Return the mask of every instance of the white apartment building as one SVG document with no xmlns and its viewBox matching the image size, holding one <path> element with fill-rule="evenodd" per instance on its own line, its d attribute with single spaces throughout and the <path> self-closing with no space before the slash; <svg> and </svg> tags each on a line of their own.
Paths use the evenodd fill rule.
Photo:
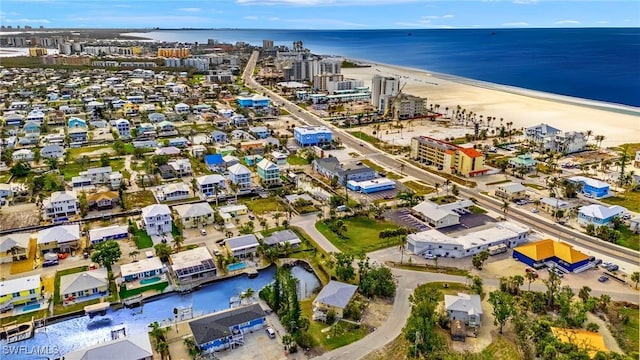
<svg viewBox="0 0 640 360">
<path fill-rule="evenodd" d="M 399 79 L 394 77 L 388 77 L 379 75 L 375 75 L 372 80 L 371 93 L 371 104 L 378 109 L 379 112 L 384 112 L 388 104 L 389 98 L 397 95 L 399 91 L 400 83 Z"/>
<path fill-rule="evenodd" d="M 79 206 L 77 194 L 75 191 L 58 191 L 52 193 L 50 197 L 43 200 L 42 208 L 43 210 L 43 219 L 52 220 L 63 218 L 67 218 L 79 214 Z"/>
<path fill-rule="evenodd" d="M 146 232 L 150 235 L 159 235 L 172 233 L 172 224 L 171 211 L 167 205 L 153 204 L 155 205 L 150 205 L 142 209 L 142 223 L 144 226 Z"/>
</svg>

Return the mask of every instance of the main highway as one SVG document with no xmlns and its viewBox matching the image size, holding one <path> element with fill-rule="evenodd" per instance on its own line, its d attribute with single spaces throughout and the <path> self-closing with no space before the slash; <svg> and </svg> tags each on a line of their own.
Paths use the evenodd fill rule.
<svg viewBox="0 0 640 360">
<path fill-rule="evenodd" d="M 255 51 L 250 58 L 243 74 L 245 85 L 259 92 L 264 93 L 290 113 L 309 125 L 316 126 L 322 125 L 330 127 L 345 146 L 358 150 L 363 156 L 378 163 L 387 169 L 403 170 L 401 173 L 432 184 L 437 183 L 442 183 L 444 179 L 426 171 L 399 157 L 389 154 L 363 142 L 346 131 L 326 122 L 314 114 L 305 110 L 256 82 L 252 75 L 256 65 L 259 53 Z M 571 228 L 554 223 L 516 207 L 508 209 L 507 216 L 513 218 L 532 229 L 554 236 L 566 242 L 592 251 L 598 254 L 638 266 L 640 256 L 639 252 L 593 238 Z M 475 198 L 479 206 L 498 213 L 502 212 L 502 201 L 495 199 L 463 186 L 459 186 L 460 193 L 465 196 Z"/>
</svg>

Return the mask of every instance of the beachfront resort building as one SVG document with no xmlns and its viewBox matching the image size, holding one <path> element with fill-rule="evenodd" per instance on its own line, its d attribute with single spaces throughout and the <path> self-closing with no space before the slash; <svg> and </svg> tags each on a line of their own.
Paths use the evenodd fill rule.
<svg viewBox="0 0 640 360">
<path fill-rule="evenodd" d="M 413 254 L 455 258 L 460 258 L 474 255 L 493 246 L 506 245 L 508 249 L 519 245 L 527 241 L 529 230 L 510 222 L 501 222 L 484 225 L 486 226 L 471 229 L 469 232 L 465 231 L 463 235 L 458 237 L 454 237 L 436 230 L 429 230 L 407 235 L 407 250 Z"/>
<path fill-rule="evenodd" d="M 0 313 L 14 308 L 15 306 L 38 302 L 44 299 L 44 286 L 42 285 L 40 275 L 34 275 L 30 276 L 17 278 L 0 282 Z"/>
<path fill-rule="evenodd" d="M 388 106 L 390 106 L 389 101 L 390 99 L 399 93 L 400 83 L 399 79 L 395 77 L 391 77 L 376 75 L 372 78 L 371 97 L 371 104 L 376 107 L 379 113 L 384 113 Z"/>
<path fill-rule="evenodd" d="M 328 127 L 324 126 L 306 126 L 302 127 L 294 127 L 294 139 L 299 145 L 304 147 L 309 146 L 319 146 L 331 143 L 332 139 L 332 132 Z"/>
<path fill-rule="evenodd" d="M 473 177 L 486 174 L 489 170 L 485 165 L 485 158 L 483 154 L 472 148 L 465 148 L 451 143 L 426 136 L 418 136 L 411 139 L 410 157 L 418 162 L 435 166 L 441 171 L 451 174 L 458 174 L 467 177 Z"/>
</svg>

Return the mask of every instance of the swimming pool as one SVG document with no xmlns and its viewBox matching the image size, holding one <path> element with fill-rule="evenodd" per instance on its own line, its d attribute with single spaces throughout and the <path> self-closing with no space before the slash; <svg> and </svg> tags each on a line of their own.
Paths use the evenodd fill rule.
<svg viewBox="0 0 640 360">
<path fill-rule="evenodd" d="M 245 268 L 246 268 L 246 263 L 242 262 L 237 263 L 231 264 L 227 266 L 228 270 L 228 271 L 232 271 L 241 270 Z"/>
<path fill-rule="evenodd" d="M 38 303 L 33 304 L 27 305 L 22 308 L 22 311 L 25 312 L 35 310 L 40 308 L 42 306 Z"/>
<path fill-rule="evenodd" d="M 140 280 L 140 284 L 143 285 L 151 284 L 157 282 L 158 282 L 162 279 L 159 277 L 154 277 L 150 278 L 147 278 Z"/>
</svg>

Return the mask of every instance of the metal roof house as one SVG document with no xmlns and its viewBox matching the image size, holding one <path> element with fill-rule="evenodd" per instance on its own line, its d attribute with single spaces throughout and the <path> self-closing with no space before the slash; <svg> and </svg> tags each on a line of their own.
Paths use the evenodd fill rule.
<svg viewBox="0 0 640 360">
<path fill-rule="evenodd" d="M 274 246 L 279 244 L 283 245 L 288 242 L 291 246 L 296 247 L 302 242 L 299 238 L 292 230 L 286 229 L 287 230 L 277 231 L 273 233 L 269 236 L 262 239 L 264 243 L 270 246 Z"/>
<path fill-rule="evenodd" d="M 153 360 L 153 350 L 147 333 L 143 333 L 129 336 L 115 340 L 86 347 L 64 355 L 64 360 L 87 360 L 112 359 L 116 357 L 122 360 Z"/>
<path fill-rule="evenodd" d="M 334 310 L 337 318 L 342 318 L 344 309 L 354 296 L 357 290 L 357 286 L 332 280 L 322 289 L 313 302 L 314 313 L 317 312 L 323 312 L 325 313 L 331 310 Z"/>
<path fill-rule="evenodd" d="M 244 257 L 249 256 L 255 253 L 259 245 L 256 237 L 252 234 L 249 234 L 231 238 L 230 238 L 225 241 L 226 246 L 232 255 L 238 257 Z"/>
<path fill-rule="evenodd" d="M 444 295 L 444 301 L 449 320 L 454 321 L 459 320 L 470 326 L 481 326 L 481 318 L 483 313 L 480 296 L 475 294 L 458 293 L 458 295 Z"/>
</svg>

